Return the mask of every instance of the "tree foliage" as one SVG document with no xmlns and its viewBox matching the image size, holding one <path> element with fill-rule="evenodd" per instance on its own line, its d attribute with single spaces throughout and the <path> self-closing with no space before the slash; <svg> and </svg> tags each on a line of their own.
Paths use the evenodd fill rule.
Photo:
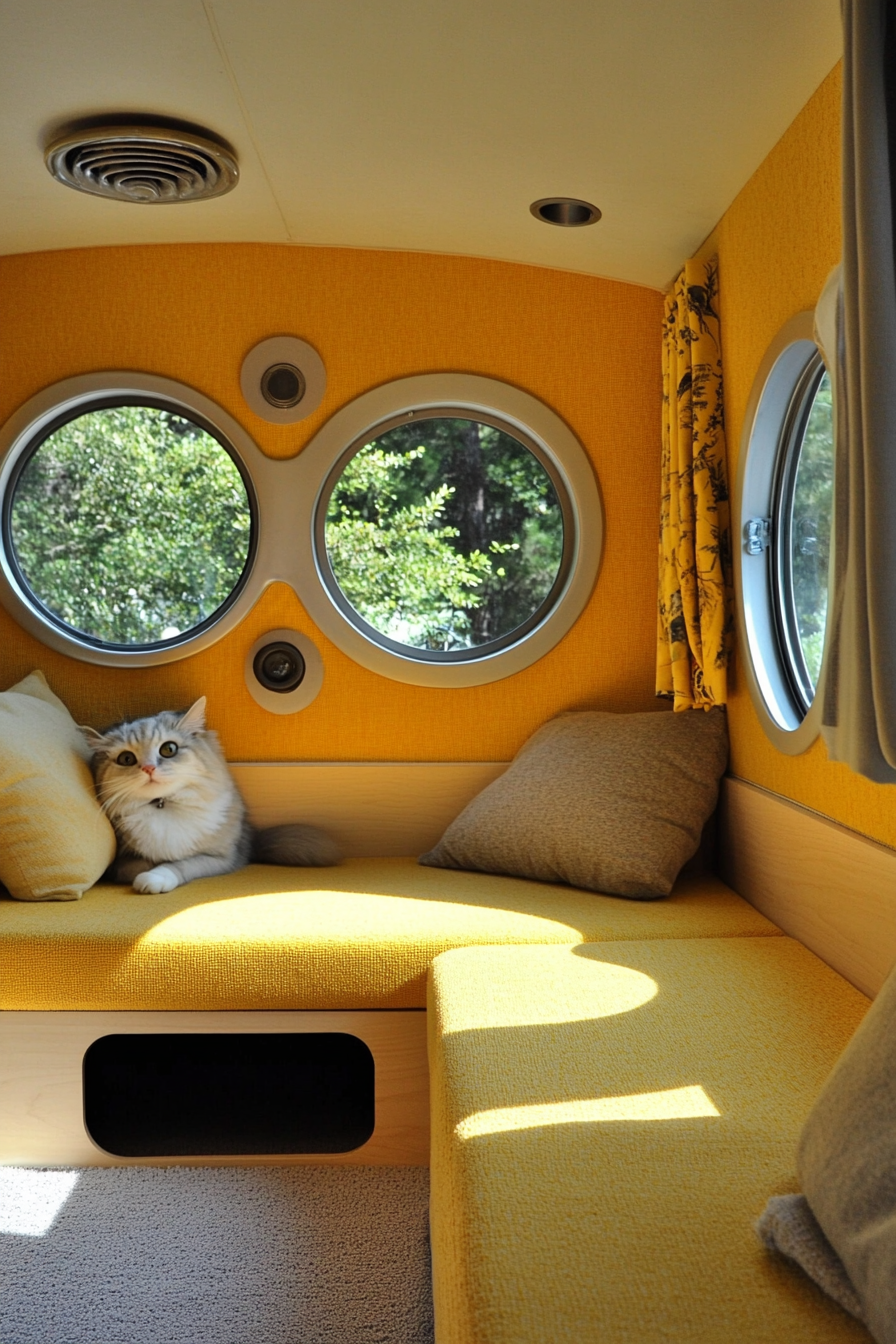
<svg viewBox="0 0 896 1344">
<path fill-rule="evenodd" d="M 805 430 L 794 486 L 791 532 L 792 556 L 793 600 L 803 654 L 813 686 L 817 684 L 821 663 L 827 614 L 828 575 L 831 546 L 834 466 L 832 392 L 829 375 L 825 372 L 815 396 Z"/>
<path fill-rule="evenodd" d="M 328 555 L 338 584 L 355 609 L 380 632 L 414 647 L 447 650 L 477 646 L 507 634 L 528 619 L 549 594 L 560 567 L 563 539 L 561 510 L 551 480 L 541 463 L 517 439 L 491 426 L 465 418 L 435 417 L 395 427 L 359 450 L 346 466 L 329 501 L 326 531 Z"/>
<path fill-rule="evenodd" d="M 12 539 L 18 563 L 33 592 L 54 615 L 93 638 L 118 645 L 153 643 L 188 630 L 214 614 L 238 583 L 250 552 L 251 520 L 245 487 L 232 459 L 209 432 L 173 412 L 142 406 L 120 406 L 89 411 L 60 426 L 33 453 L 17 482 L 11 512 Z M 329 501 L 325 540 L 335 576 L 350 604 L 378 630 L 410 646 L 447 650 L 481 645 L 512 631 L 529 618 L 550 592 L 562 561 L 562 514 L 550 477 L 536 457 L 508 433 L 466 418 L 433 417 L 394 428 L 356 453 L 344 470 Z"/>
<path fill-rule="evenodd" d="M 209 617 L 227 599 L 240 577 L 249 555 L 251 520 L 246 490 L 236 466 L 217 440 L 196 424 L 169 411 L 139 406 L 122 406 L 89 411 L 57 428 L 30 458 L 16 486 L 10 523 L 17 562 L 33 591 L 50 611 L 74 628 L 106 642 L 125 644 L 152 643 L 193 627 Z"/>
</svg>

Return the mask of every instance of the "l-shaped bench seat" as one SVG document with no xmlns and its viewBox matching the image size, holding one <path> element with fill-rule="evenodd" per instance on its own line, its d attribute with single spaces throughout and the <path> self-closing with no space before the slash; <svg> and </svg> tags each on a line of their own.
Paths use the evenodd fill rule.
<svg viewBox="0 0 896 1344">
<path fill-rule="evenodd" d="M 432 1121 L 432 1224 L 437 1344 L 838 1344 L 871 1339 L 863 1327 L 830 1301 L 795 1267 L 763 1250 L 751 1228 L 770 1196 L 796 1191 L 795 1154 L 798 1135 L 821 1085 L 867 1009 L 867 999 L 799 943 L 784 937 L 637 941 L 573 946 L 481 947 L 450 951 L 436 958 L 431 972 L 429 1017 Z"/>
<path fill-rule="evenodd" d="M 604 942 L 617 940 L 776 936 L 778 928 L 711 874 L 682 875 L 672 895 L 662 901 L 640 902 L 507 877 L 424 867 L 411 858 L 351 859 L 333 869 L 298 869 L 251 866 L 227 876 L 200 880 L 163 895 L 138 895 L 129 888 L 100 884 L 75 902 L 24 903 L 0 899 L 0 1010 L 95 1011 L 346 1010 L 425 1008 L 427 969 L 435 956 L 448 949 L 475 945 Z"/>
<path fill-rule="evenodd" d="M 424 1084 L 416 1104 L 426 1104 L 423 1012 L 428 977 L 433 1262 L 438 1344 L 659 1344 L 664 1343 L 835 1344 L 869 1339 L 865 1331 L 786 1265 L 763 1253 L 750 1229 L 768 1197 L 795 1189 L 794 1152 L 800 1127 L 826 1075 L 868 1006 L 866 998 L 712 875 L 685 873 L 665 901 L 639 902 L 510 878 L 422 867 L 412 859 L 378 858 L 320 871 L 253 867 L 153 897 L 101 884 L 77 902 L 37 904 L 0 900 L 0 1000 L 20 1074 L 7 1089 L 22 1134 L 38 1130 L 52 1149 L 63 1112 L 69 1129 L 80 1126 L 79 1052 L 98 1030 L 90 1022 L 133 1020 L 135 1030 L 215 1030 L 222 1021 L 245 1017 L 281 1025 L 345 1012 L 346 1027 L 306 1025 L 307 1030 L 353 1029 L 347 1019 L 412 1020 Z M 64 1020 L 69 1039 L 64 1083 L 53 1024 Z M 399 1130 L 411 1088 L 390 1101 Z"/>
</svg>

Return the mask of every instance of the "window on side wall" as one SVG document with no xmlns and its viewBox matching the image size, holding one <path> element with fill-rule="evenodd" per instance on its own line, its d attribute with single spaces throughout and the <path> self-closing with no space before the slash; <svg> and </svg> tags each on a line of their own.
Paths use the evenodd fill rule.
<svg viewBox="0 0 896 1344">
<path fill-rule="evenodd" d="M 804 312 L 787 324 L 769 347 L 754 385 L 742 446 L 738 491 L 741 528 L 738 601 L 748 683 L 755 708 L 768 735 L 779 749 L 792 754 L 804 750 L 817 735 L 816 693 L 821 673 L 827 626 L 834 481 L 834 416 L 832 379 L 813 335 L 813 314 Z"/>
</svg>

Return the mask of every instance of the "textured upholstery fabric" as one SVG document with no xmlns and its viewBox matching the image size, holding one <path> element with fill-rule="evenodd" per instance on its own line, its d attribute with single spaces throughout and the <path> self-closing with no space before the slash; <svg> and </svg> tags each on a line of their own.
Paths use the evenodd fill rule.
<svg viewBox="0 0 896 1344">
<path fill-rule="evenodd" d="M 432 965 L 429 1015 L 433 1129 L 431 1178 L 436 1337 L 438 1344 L 592 1344 L 830 1344 L 868 1340 L 868 1333 L 786 1260 L 768 1255 L 752 1228 L 769 1196 L 796 1189 L 796 1139 L 825 1077 L 867 1009 L 867 1000 L 799 944 L 785 938 L 676 940 L 562 947 L 468 948 L 442 954 Z"/>
<path fill-rule="evenodd" d="M 54 695 L 40 672 L 34 672 L 0 696 L 0 881 L 15 899 L 23 901 L 73 901 L 98 880 L 115 856 L 115 838 L 112 828 L 97 802 L 89 765 L 89 750 L 64 704 Z"/>
<path fill-rule="evenodd" d="M 798 1164 L 803 1190 L 823 1232 L 839 1256 L 861 1302 L 863 1316 L 879 1344 L 896 1344 L 896 974 L 893 970 L 856 1035 L 836 1065 L 807 1121 L 800 1143 Z"/>
<path fill-rule="evenodd" d="M 472 800 L 446 831 L 438 845 L 419 860 L 424 864 L 511 874 L 635 898 L 652 898 L 667 895 L 683 865 L 697 850 L 703 828 L 715 805 L 719 780 L 727 760 L 727 719 L 721 710 L 704 713 L 648 713 L 624 715 L 600 712 L 565 713 L 542 726 L 522 748 L 507 771 Z"/>
<path fill-rule="evenodd" d="M 165 895 L 138 895 L 128 888 L 100 885 L 73 906 L 28 906 L 0 899 L 0 1009 L 343 1009 L 424 1007 L 426 969 L 434 956 L 448 948 L 478 943 L 565 943 L 616 938 L 775 935 L 776 927 L 713 877 L 684 878 L 666 903 L 644 905 L 513 879 L 420 868 L 413 859 L 352 860 L 337 868 L 309 870 L 253 866 L 226 877 L 196 881 Z"/>
</svg>

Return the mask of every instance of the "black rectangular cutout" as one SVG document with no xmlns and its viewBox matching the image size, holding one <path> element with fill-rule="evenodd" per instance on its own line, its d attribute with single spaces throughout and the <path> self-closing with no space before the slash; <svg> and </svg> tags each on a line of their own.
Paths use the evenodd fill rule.
<svg viewBox="0 0 896 1344">
<path fill-rule="evenodd" d="M 375 1126 L 374 1059 L 366 1043 L 348 1033 L 284 1033 L 184 1034 L 112 1034 L 96 1040 L 84 1054 L 83 1069 L 85 1126 L 93 1141 L 113 1156 L 137 1157 L 337 1153 L 357 1149 L 371 1137 Z"/>
</svg>

